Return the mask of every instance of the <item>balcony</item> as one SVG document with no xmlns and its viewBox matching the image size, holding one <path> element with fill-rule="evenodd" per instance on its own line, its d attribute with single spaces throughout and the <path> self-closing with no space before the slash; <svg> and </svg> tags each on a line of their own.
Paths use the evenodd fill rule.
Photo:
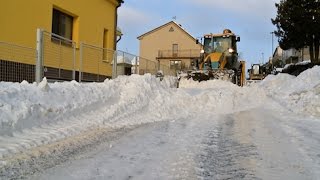
<svg viewBox="0 0 320 180">
<path fill-rule="evenodd" d="M 170 50 L 160 50 L 158 51 L 158 55 L 157 59 L 186 59 L 199 58 L 200 56 L 200 49 L 187 49 L 183 50 L 174 50 L 176 51 Z"/>
</svg>

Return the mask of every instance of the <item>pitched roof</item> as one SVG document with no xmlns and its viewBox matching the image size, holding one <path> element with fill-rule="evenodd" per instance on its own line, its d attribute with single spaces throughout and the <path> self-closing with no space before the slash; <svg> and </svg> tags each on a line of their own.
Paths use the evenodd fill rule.
<svg viewBox="0 0 320 180">
<path fill-rule="evenodd" d="M 138 35 L 137 39 L 141 40 L 142 37 L 143 39 L 143 37 L 153 33 L 154 32 L 155 32 L 171 24 L 172 24 L 179 28 L 180 29 L 191 38 L 195 40 L 197 39 L 195 38 L 183 28 L 182 29 L 181 25 L 176 23 L 177 22 L 171 21 L 158 27 L 139 36 Z"/>
</svg>

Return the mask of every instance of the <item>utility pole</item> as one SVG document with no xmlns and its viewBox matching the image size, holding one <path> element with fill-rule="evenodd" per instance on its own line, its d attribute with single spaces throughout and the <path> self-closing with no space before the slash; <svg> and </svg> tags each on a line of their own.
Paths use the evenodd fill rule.
<svg viewBox="0 0 320 180">
<path fill-rule="evenodd" d="M 274 32 L 271 32 L 272 40 L 272 45 L 271 58 L 271 67 L 273 70 L 273 56 L 274 46 L 273 48 L 274 40 Z"/>
<path fill-rule="evenodd" d="M 274 46 L 274 32 L 269 33 L 271 34 L 272 38 L 272 46 L 271 57 L 273 57 L 273 53 L 274 49 L 273 44 Z"/>
</svg>

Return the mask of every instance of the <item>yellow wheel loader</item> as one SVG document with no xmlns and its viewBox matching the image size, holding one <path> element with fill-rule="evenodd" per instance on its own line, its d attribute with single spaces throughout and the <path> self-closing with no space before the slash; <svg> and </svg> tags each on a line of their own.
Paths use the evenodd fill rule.
<svg viewBox="0 0 320 180">
<path fill-rule="evenodd" d="M 254 64 L 250 67 L 252 68 L 248 70 L 249 74 L 249 80 L 263 80 L 267 75 L 265 67 L 264 67 L 259 64 Z"/>
<path fill-rule="evenodd" d="M 252 64 L 250 69 L 248 69 L 249 78 L 248 79 L 246 82 L 247 85 L 249 85 L 253 83 L 256 83 L 261 81 L 268 75 L 266 67 L 262 65 L 258 64 Z"/>
<path fill-rule="evenodd" d="M 223 80 L 230 81 L 240 86 L 243 86 L 245 82 L 245 62 L 238 60 L 237 44 L 240 40 L 240 36 L 237 36 L 228 29 L 225 29 L 222 34 L 210 34 L 204 35 L 203 40 L 203 45 L 200 54 L 200 58 L 198 59 L 191 60 L 191 68 L 186 72 L 184 77 L 192 79 L 198 81 L 202 81 L 214 79 L 219 79 Z"/>
</svg>

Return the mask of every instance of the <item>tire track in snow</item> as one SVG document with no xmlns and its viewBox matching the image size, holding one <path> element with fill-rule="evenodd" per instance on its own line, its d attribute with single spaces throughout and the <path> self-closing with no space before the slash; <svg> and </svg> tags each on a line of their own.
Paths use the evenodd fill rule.
<svg viewBox="0 0 320 180">
<path fill-rule="evenodd" d="M 199 154 L 197 158 L 198 160 L 197 174 L 199 179 L 203 179 L 207 180 L 214 179 L 260 179 L 255 176 L 256 173 L 254 168 L 250 167 L 250 163 L 255 161 L 258 157 L 257 149 L 255 145 L 251 143 L 241 143 L 234 137 L 237 136 L 236 128 L 234 127 L 235 119 L 227 115 L 227 118 L 220 121 L 220 127 L 217 129 L 210 130 L 202 143 L 203 153 Z"/>
<path fill-rule="evenodd" d="M 300 118 L 297 118 L 297 120 L 285 121 L 285 124 L 281 124 L 285 132 L 291 135 L 292 138 L 291 141 L 299 145 L 298 151 L 301 153 L 301 156 L 304 156 L 304 160 L 308 163 L 307 166 L 309 166 L 307 170 L 308 174 L 313 174 L 314 177 L 318 177 L 320 176 L 320 172 L 316 171 L 320 168 L 320 135 L 319 131 L 320 125 L 318 121 L 309 120 L 311 119 L 306 120 L 302 123 Z"/>
<path fill-rule="evenodd" d="M 286 120 L 286 116 L 281 116 L 280 111 L 258 108 L 260 109 L 254 109 L 250 111 L 241 112 L 237 114 L 238 120 L 246 122 L 248 127 L 253 130 L 251 134 L 253 142 L 256 146 L 260 156 L 256 164 L 256 174 L 259 178 L 266 179 L 293 179 L 291 180 L 300 179 L 318 179 L 315 177 L 319 177 L 319 164 L 317 164 L 319 158 L 314 154 L 309 154 L 320 151 L 318 150 L 319 145 L 315 145 L 312 143 L 312 138 L 307 137 L 303 137 L 303 133 L 292 127 L 292 121 L 294 121 L 293 116 Z M 311 146 L 312 151 L 308 151 Z M 311 128 L 304 125 L 307 129 Z M 307 119 L 306 122 L 310 122 Z"/>
<path fill-rule="evenodd" d="M 76 136 L 70 137 L 62 140 L 58 142 L 40 146 L 34 149 L 26 150 L 22 153 L 17 155 L 8 161 L 8 163 L 4 166 L 0 167 L 0 179 L 25 179 L 26 177 L 35 173 L 38 173 L 74 158 L 74 157 L 83 152 L 87 151 L 92 150 L 101 144 L 108 144 L 134 129 L 135 127 L 115 129 L 104 128 L 100 128 L 85 132 Z"/>
</svg>

